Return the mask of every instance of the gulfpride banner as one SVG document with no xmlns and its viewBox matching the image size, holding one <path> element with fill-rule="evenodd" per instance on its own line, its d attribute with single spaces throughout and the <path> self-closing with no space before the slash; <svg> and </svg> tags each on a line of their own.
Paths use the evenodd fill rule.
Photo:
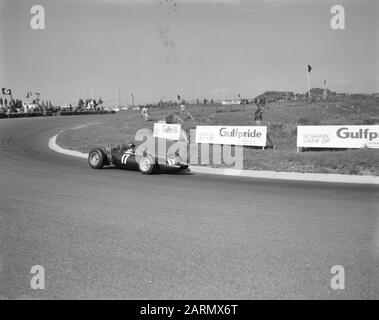
<svg viewBox="0 0 379 320">
<path fill-rule="evenodd" d="M 196 126 L 196 143 L 222 144 L 229 145 L 254 146 L 260 146 L 262 147 L 266 146 L 267 126 Z"/>
<path fill-rule="evenodd" d="M 379 125 L 357 125 L 345 126 L 297 126 L 297 147 L 324 148 L 379 148 Z"/>
<path fill-rule="evenodd" d="M 174 124 L 158 123 L 154 123 L 154 129 L 153 136 L 159 138 L 161 138 L 171 140 L 180 140 L 181 129 L 181 125 L 179 124 Z"/>
</svg>

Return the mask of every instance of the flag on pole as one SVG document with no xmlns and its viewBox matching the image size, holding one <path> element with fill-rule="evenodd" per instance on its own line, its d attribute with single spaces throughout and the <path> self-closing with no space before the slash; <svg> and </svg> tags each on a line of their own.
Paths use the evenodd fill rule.
<svg viewBox="0 0 379 320">
<path fill-rule="evenodd" d="M 3 88 L 2 89 L 2 94 L 7 95 L 11 95 L 12 93 L 11 94 L 11 89 Z"/>
<path fill-rule="evenodd" d="M 312 68 L 308 63 L 308 73 L 310 73 L 312 69 Z"/>
</svg>

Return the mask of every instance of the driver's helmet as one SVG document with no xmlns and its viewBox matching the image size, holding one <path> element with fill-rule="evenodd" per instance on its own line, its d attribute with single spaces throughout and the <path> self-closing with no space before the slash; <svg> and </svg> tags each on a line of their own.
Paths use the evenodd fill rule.
<svg viewBox="0 0 379 320">
<path fill-rule="evenodd" d="M 133 143 L 129 141 L 127 141 L 125 145 L 127 150 L 128 149 L 131 150 L 129 149 L 134 149 L 135 147 L 134 143 Z"/>
</svg>

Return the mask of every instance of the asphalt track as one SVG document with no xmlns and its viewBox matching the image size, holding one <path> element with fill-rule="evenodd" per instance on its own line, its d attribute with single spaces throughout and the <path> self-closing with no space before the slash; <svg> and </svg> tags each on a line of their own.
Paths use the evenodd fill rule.
<svg viewBox="0 0 379 320">
<path fill-rule="evenodd" d="M 167 174 L 144 176 L 139 173 L 112 169 L 91 170 L 85 160 L 57 154 L 48 148 L 49 138 L 61 130 L 91 121 L 99 121 L 104 116 L 90 116 L 0 120 L 0 299 L 99 299 L 104 298 L 127 299 L 294 299 L 298 298 L 321 299 L 366 299 L 379 297 L 378 186 L 281 181 L 196 174 L 181 175 Z M 46 273 L 46 290 L 32 290 L 30 286 L 32 265 L 43 265 Z M 330 286 L 332 265 L 342 265 L 345 270 L 345 290 L 332 290 Z"/>
</svg>

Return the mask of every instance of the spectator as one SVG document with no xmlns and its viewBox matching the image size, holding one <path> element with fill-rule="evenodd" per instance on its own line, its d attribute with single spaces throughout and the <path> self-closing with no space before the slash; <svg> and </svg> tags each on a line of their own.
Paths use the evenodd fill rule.
<svg viewBox="0 0 379 320">
<path fill-rule="evenodd" d="M 142 115 L 145 121 L 148 121 L 149 117 L 149 112 L 146 106 L 144 108 L 143 106 L 141 113 L 142 111 Z"/>
<path fill-rule="evenodd" d="M 255 116 L 254 120 L 260 123 L 263 119 L 263 108 L 265 105 L 265 100 L 263 99 L 258 99 L 260 98 L 256 99 L 255 104 L 257 105 L 257 109 L 254 114 Z"/>
<path fill-rule="evenodd" d="M 94 110 L 94 104 L 93 100 L 89 100 L 88 102 L 88 106 L 87 109 L 90 110 Z"/>
<path fill-rule="evenodd" d="M 78 102 L 78 110 L 81 111 L 84 109 L 84 102 L 82 98 L 80 98 Z"/>
</svg>

